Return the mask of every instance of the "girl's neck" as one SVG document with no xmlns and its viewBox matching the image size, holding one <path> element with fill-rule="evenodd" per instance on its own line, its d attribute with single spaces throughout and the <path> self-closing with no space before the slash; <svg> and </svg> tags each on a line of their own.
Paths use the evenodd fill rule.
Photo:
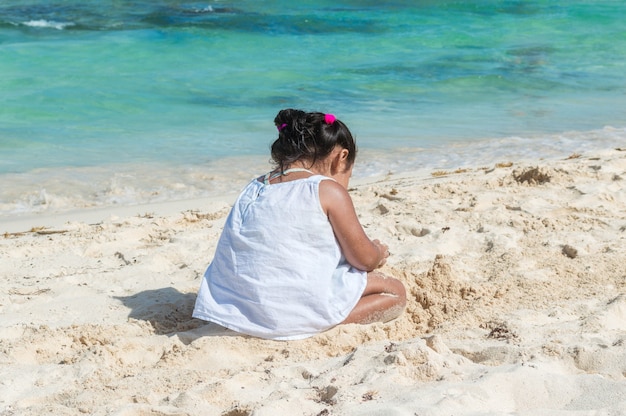
<svg viewBox="0 0 626 416">
<path fill-rule="evenodd" d="M 286 166 L 284 172 L 289 171 L 287 170 L 293 171 L 297 170 L 302 172 L 303 171 L 308 172 L 312 174 L 317 174 L 327 176 L 330 172 L 330 165 L 324 160 L 319 160 L 312 164 L 310 161 L 296 161 Z"/>
<path fill-rule="evenodd" d="M 282 170 L 276 169 L 268 173 L 263 177 L 258 179 L 267 185 L 274 183 L 288 182 L 293 180 L 302 179 L 316 174 L 315 172 L 303 167 L 298 166 L 293 164 L 288 167 Z"/>
</svg>

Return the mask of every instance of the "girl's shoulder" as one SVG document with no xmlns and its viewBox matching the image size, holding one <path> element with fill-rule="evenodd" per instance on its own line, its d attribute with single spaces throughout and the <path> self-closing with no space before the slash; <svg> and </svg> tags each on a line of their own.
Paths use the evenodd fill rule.
<svg viewBox="0 0 626 416">
<path fill-rule="evenodd" d="M 319 193 L 320 203 L 323 209 L 327 214 L 329 210 L 335 209 L 339 209 L 352 206 L 352 200 L 346 188 L 332 178 L 327 177 L 323 177 L 319 185 Z M 328 179 L 330 180 L 323 180 Z"/>
</svg>

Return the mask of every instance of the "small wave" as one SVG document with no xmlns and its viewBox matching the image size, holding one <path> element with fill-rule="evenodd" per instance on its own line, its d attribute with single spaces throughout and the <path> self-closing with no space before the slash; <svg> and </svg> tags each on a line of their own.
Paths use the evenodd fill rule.
<svg viewBox="0 0 626 416">
<path fill-rule="evenodd" d="M 42 28 L 53 28 L 59 30 L 63 30 L 67 27 L 75 26 L 75 24 L 71 22 L 60 22 L 44 20 L 30 20 L 32 21 L 23 22 L 22 25 L 31 27 Z"/>
<path fill-rule="evenodd" d="M 192 10 L 196 13 L 214 13 L 215 11 L 213 7 L 209 5 L 203 8 L 195 8 Z"/>
</svg>

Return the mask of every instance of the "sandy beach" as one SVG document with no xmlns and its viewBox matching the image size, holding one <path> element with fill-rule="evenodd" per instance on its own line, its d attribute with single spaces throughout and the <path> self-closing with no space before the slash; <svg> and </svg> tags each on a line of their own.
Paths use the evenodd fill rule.
<svg viewBox="0 0 626 416">
<path fill-rule="evenodd" d="M 389 244 L 391 256 L 383 271 L 404 281 L 409 295 L 407 310 L 399 319 L 386 324 L 340 326 L 303 341 L 277 342 L 244 336 L 190 317 L 200 280 L 211 259 L 232 198 L 181 202 L 153 212 L 143 207 L 127 208 L 122 215 L 104 211 L 1 223 L 0 234 L 0 415 L 217 415 L 240 416 L 293 415 L 435 415 L 626 415 L 626 148 L 546 160 L 504 160 L 495 165 L 413 174 L 397 173 L 352 184 L 351 195 L 368 235 Z"/>
</svg>

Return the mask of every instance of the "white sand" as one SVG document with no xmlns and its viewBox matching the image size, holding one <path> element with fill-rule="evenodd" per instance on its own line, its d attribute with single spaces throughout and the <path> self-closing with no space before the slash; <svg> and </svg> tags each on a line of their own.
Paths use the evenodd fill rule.
<svg viewBox="0 0 626 416">
<path fill-rule="evenodd" d="M 32 220 L 1 224 L 0 259 L 0 415 L 360 415 L 626 415 L 626 151 L 612 150 L 559 160 L 526 161 L 435 175 L 393 175 L 353 187 L 351 193 L 368 234 L 389 244 L 392 255 L 384 271 L 405 281 L 410 298 L 406 313 L 390 324 L 342 326 L 304 341 L 276 342 L 242 336 L 190 317 L 200 279 L 212 255 L 231 200 L 183 202 L 170 215 L 151 214 L 142 209 L 126 216 L 80 217 Z M 518 176 L 535 167 L 551 180 L 545 183 L 521 182 Z M 54 222 L 53 228 L 32 228 Z"/>
</svg>

